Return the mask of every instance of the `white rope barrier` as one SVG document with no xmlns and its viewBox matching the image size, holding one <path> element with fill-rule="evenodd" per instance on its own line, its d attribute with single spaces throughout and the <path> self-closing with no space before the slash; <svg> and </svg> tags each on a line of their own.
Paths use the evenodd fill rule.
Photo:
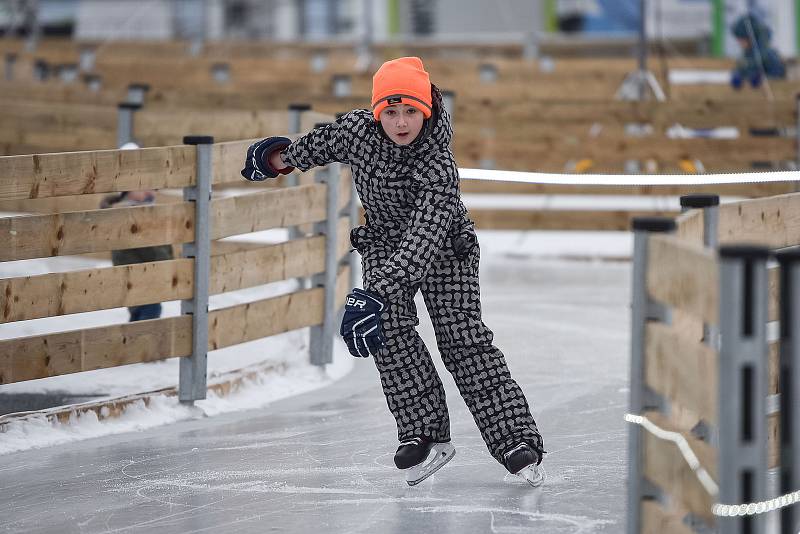
<svg viewBox="0 0 800 534">
<path fill-rule="evenodd" d="M 677 445 L 684 459 L 696 475 L 706 491 L 715 498 L 720 491 L 717 484 L 702 466 L 685 438 L 680 433 L 664 430 L 645 417 L 631 414 L 624 414 L 625 421 L 641 426 L 656 437 L 660 439 L 671 441 Z M 717 503 L 712 506 L 712 513 L 719 517 L 731 517 L 756 515 L 780 509 L 800 502 L 800 490 L 798 490 L 769 500 L 735 505 L 721 504 Z"/>
<path fill-rule="evenodd" d="M 646 175 L 560 174 L 465 168 L 460 168 L 459 172 L 461 179 L 556 185 L 641 186 L 712 185 L 733 184 L 791 182 L 800 182 L 800 171 L 780 171 L 748 173 L 709 174 L 687 175 L 680 174 L 672 175 L 660 174 Z"/>
</svg>

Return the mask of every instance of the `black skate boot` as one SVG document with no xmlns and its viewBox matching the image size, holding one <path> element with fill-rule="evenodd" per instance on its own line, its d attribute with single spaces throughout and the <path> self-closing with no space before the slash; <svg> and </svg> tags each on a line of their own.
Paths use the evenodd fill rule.
<svg viewBox="0 0 800 534">
<path fill-rule="evenodd" d="M 526 443 L 523 442 L 518 444 L 505 453 L 503 457 L 505 466 L 510 473 L 518 476 L 528 482 L 531 486 L 536 487 L 544 483 L 545 475 L 543 468 L 539 465 L 541 461 L 539 453 L 532 448 Z"/>
<path fill-rule="evenodd" d="M 406 471 L 406 479 L 409 486 L 414 486 L 430 476 L 447 463 L 455 455 L 455 449 L 451 443 L 433 442 L 421 437 L 416 437 L 401 442 L 394 457 L 395 464 L 400 469 Z"/>
</svg>

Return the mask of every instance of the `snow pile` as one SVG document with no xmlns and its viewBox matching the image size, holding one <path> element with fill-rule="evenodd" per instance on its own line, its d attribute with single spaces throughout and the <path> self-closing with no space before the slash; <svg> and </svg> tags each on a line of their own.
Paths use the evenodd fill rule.
<svg viewBox="0 0 800 534">
<path fill-rule="evenodd" d="M 90 410 L 80 415 L 74 414 L 68 423 L 51 422 L 43 415 L 35 415 L 9 424 L 6 432 L 0 435 L 0 454 L 54 445 L 113 434 L 142 430 L 180 421 L 244 410 L 262 408 L 277 400 L 323 387 L 346 375 L 353 366 L 353 360 L 343 343 L 337 340 L 334 346 L 334 361 L 323 370 L 308 363 L 301 363 L 296 360 L 304 355 L 295 354 L 291 365 L 259 374 L 243 383 L 236 391 L 224 397 L 219 396 L 210 389 L 207 399 L 195 402 L 195 407 L 180 404 L 176 396 L 153 396 L 147 405 L 143 400 L 138 400 L 126 407 L 119 417 L 99 420 L 95 412 Z"/>
</svg>

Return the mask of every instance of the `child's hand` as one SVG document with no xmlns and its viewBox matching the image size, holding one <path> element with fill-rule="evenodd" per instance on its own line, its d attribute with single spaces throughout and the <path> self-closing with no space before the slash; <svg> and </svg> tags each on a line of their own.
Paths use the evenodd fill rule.
<svg viewBox="0 0 800 534">
<path fill-rule="evenodd" d="M 269 163 L 272 167 L 272 168 L 277 170 L 286 168 L 287 166 L 283 160 L 281 154 L 281 150 L 276 150 L 269 155 Z"/>
<path fill-rule="evenodd" d="M 284 149 L 292 143 L 290 139 L 283 137 L 270 137 L 252 144 L 248 149 L 245 161 L 245 166 L 241 173 L 244 178 L 253 181 L 262 181 L 268 178 L 275 178 L 280 174 L 287 174 L 293 170 L 293 167 L 287 167 L 279 155 L 280 151 Z M 272 164 L 273 157 L 278 153 L 278 161 L 282 164 L 276 165 Z"/>
</svg>

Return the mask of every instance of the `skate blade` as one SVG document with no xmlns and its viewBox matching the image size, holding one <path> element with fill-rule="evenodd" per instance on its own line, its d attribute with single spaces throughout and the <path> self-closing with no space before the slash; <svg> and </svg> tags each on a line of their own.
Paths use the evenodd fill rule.
<svg viewBox="0 0 800 534">
<path fill-rule="evenodd" d="M 409 486 L 415 486 L 427 478 L 432 475 L 452 459 L 455 454 L 455 447 L 450 443 L 440 443 L 433 446 L 426 460 L 422 464 L 406 469 L 406 480 Z"/>
<path fill-rule="evenodd" d="M 533 487 L 538 487 L 544 484 L 546 477 L 546 473 L 544 469 L 541 465 L 529 465 L 517 473 L 515 475 L 521 478 Z"/>
</svg>

